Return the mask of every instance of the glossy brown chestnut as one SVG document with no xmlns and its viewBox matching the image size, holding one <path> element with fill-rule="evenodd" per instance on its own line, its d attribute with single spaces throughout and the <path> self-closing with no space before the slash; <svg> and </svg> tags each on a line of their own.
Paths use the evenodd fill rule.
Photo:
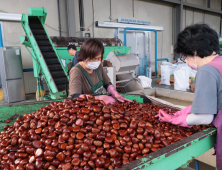
<svg viewBox="0 0 222 170">
<path fill-rule="evenodd" d="M 131 148 L 132 150 L 131 146 L 127 145 L 124 147 L 124 152 L 127 153 L 131 153 Z"/>
<path fill-rule="evenodd" d="M 114 157 L 112 158 L 116 157 L 117 153 L 116 149 L 110 149 L 109 151 L 110 157 Z"/>
<path fill-rule="evenodd" d="M 95 163 L 96 167 L 101 168 L 103 168 L 105 165 L 105 160 L 102 158 L 100 157 L 96 159 Z"/>
<path fill-rule="evenodd" d="M 82 132 L 78 132 L 80 133 L 77 133 L 76 138 L 79 139 L 83 139 L 84 138 L 84 134 Z"/>
</svg>

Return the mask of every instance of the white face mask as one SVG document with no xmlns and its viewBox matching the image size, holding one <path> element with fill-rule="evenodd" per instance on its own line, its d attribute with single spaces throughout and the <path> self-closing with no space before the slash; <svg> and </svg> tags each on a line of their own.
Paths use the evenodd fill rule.
<svg viewBox="0 0 222 170">
<path fill-rule="evenodd" d="M 84 65 L 89 69 L 94 70 L 98 68 L 101 63 L 101 61 L 97 61 L 99 62 L 89 62 L 86 64 Z"/>
</svg>

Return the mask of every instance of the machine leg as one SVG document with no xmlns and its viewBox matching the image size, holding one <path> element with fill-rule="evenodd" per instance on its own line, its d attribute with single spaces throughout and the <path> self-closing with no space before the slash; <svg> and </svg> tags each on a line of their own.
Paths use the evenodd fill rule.
<svg viewBox="0 0 222 170">
<path fill-rule="evenodd" d="M 40 97 L 41 101 L 43 101 L 43 90 L 41 84 L 41 78 L 39 78 L 39 86 L 41 98 Z"/>
<path fill-rule="evenodd" d="M 41 88 L 43 90 L 44 90 L 43 83 L 43 78 L 40 78 Z"/>
<path fill-rule="evenodd" d="M 40 89 L 39 82 L 39 78 L 37 76 L 37 88 L 39 99 L 41 95 L 40 94 Z"/>
<path fill-rule="evenodd" d="M 195 164 L 195 170 L 199 170 L 199 163 L 196 159 Z"/>
</svg>

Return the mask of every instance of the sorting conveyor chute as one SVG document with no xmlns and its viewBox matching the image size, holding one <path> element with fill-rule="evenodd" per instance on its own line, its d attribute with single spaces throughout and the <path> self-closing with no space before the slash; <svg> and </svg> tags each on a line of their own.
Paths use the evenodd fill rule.
<svg viewBox="0 0 222 170">
<path fill-rule="evenodd" d="M 67 82 L 69 78 L 67 73 L 55 48 L 46 30 L 44 25 L 47 13 L 46 8 L 35 8 L 29 7 L 29 14 L 23 14 L 22 17 L 21 23 L 26 35 L 26 36 L 20 38 L 22 44 L 26 46 L 27 50 L 31 53 L 33 59 L 34 75 L 37 79 L 37 82 L 39 81 L 40 77 L 43 77 L 47 85 L 52 99 L 61 98 L 67 95 L 66 92 Z M 38 91 L 40 91 L 40 83 L 37 83 L 38 88 Z M 30 51 L 27 47 L 31 47 L 31 51 Z"/>
</svg>

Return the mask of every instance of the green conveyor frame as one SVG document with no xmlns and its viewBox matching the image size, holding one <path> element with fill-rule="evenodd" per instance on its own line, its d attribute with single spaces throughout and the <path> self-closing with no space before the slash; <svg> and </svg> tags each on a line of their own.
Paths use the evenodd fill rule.
<svg viewBox="0 0 222 170">
<path fill-rule="evenodd" d="M 220 51 L 220 57 L 222 54 L 222 41 L 219 41 Z M 221 36 L 221 38 L 222 38 L 222 37 Z"/>
<path fill-rule="evenodd" d="M 53 78 L 47 65 L 43 55 L 32 31 L 30 26 L 29 25 L 29 18 L 34 18 L 34 17 L 39 19 L 44 32 L 48 38 L 48 40 L 50 44 L 50 46 L 55 52 L 56 57 L 57 57 L 61 67 L 67 79 L 69 79 L 68 74 L 66 70 L 63 66 L 61 60 L 56 52 L 56 50 L 44 26 L 47 14 L 46 8 L 40 8 L 30 7 L 29 10 L 29 14 L 22 14 L 21 24 L 25 32 L 26 36 L 27 37 L 20 37 L 20 40 L 22 44 L 26 46 L 27 49 L 30 53 L 32 57 L 33 63 L 34 76 L 37 78 L 37 86 L 40 97 L 40 77 L 44 77 L 50 93 L 50 97 L 53 99 L 63 98 L 67 96 L 66 91 L 59 91 Z M 31 51 L 27 48 L 27 47 L 31 47 Z"/>
<path fill-rule="evenodd" d="M 222 34 L 219 38 L 219 42 L 220 50 L 220 56 L 222 56 Z"/>
<path fill-rule="evenodd" d="M 155 152 L 149 154 L 139 159 L 133 161 L 121 167 L 116 169 L 117 170 L 174 170 L 180 167 L 185 167 L 195 158 L 204 153 L 213 147 L 216 140 L 216 128 L 212 127 L 195 134 L 188 137 L 180 141 L 174 143 Z M 1 132 L 6 124 L 5 122 L 7 119 L 11 119 L 10 125 L 14 123 L 16 119 L 26 114 L 36 111 L 40 108 L 45 106 L 53 101 L 46 101 L 42 102 L 37 102 L 31 103 L 24 102 L 17 104 L 7 104 L 0 107 L 0 130 Z M 123 96 L 129 99 L 135 99 L 139 102 L 144 103 L 150 102 L 146 97 L 135 95 L 125 95 Z M 62 100 L 57 100 L 60 101 Z"/>
</svg>

